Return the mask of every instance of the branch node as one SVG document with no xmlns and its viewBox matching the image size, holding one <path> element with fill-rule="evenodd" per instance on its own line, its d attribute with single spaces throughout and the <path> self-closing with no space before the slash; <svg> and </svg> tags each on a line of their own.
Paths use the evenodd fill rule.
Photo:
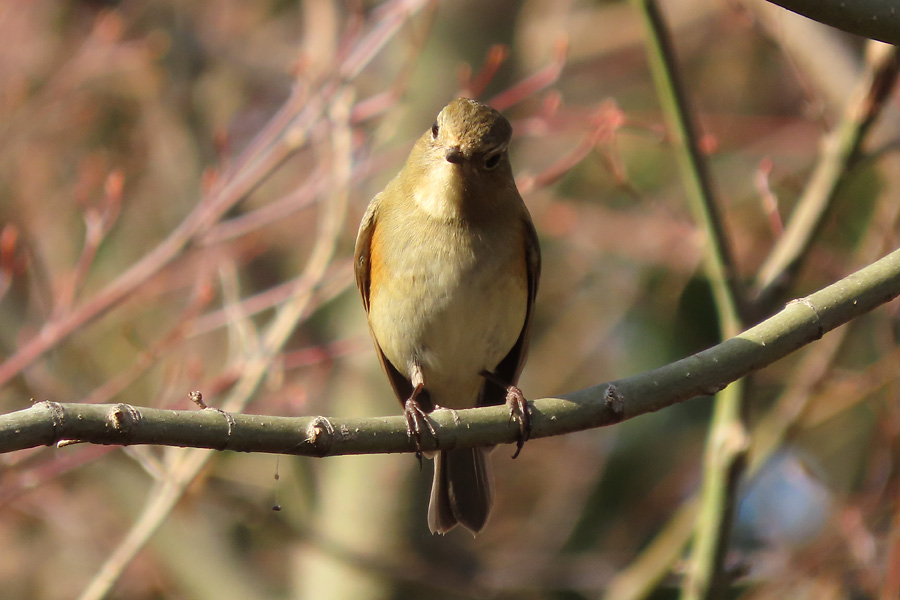
<svg viewBox="0 0 900 600">
<path fill-rule="evenodd" d="M 61 432 L 60 430 L 64 425 L 66 413 L 64 407 L 60 403 L 49 401 L 44 401 L 39 404 L 44 404 L 50 414 L 50 421 L 53 432 L 52 439 L 46 443 L 49 446 L 61 440 Z"/>
<path fill-rule="evenodd" d="M 189 399 L 200 408 L 203 409 L 209 408 L 208 407 L 203 400 L 202 392 L 198 391 L 193 391 L 189 393 Z"/>
<path fill-rule="evenodd" d="M 229 443 L 236 425 L 235 419 L 233 415 L 226 411 L 216 407 L 204 406 L 202 410 L 209 411 L 214 411 L 220 413 L 225 419 L 227 426 L 226 436 L 223 442 L 217 450 L 223 451 L 228 449 Z"/>
<path fill-rule="evenodd" d="M 725 460 L 730 462 L 748 451 L 750 446 L 750 436 L 745 426 L 741 423 L 733 423 L 728 426 L 721 429 L 714 441 L 715 454 Z"/>
<path fill-rule="evenodd" d="M 606 407 L 612 414 L 614 423 L 620 422 L 624 419 L 625 409 L 624 399 L 617 388 L 614 384 L 609 384 L 604 394 L 603 400 Z"/>
<path fill-rule="evenodd" d="M 319 416 L 314 418 L 307 429 L 307 443 L 311 444 L 315 449 L 318 456 L 327 456 L 330 452 L 333 444 L 335 432 L 334 425 L 325 417 Z"/>
<path fill-rule="evenodd" d="M 787 303 L 787 306 L 798 304 L 808 307 L 813 313 L 815 315 L 817 332 L 815 339 L 821 339 L 824 335 L 825 331 L 821 321 L 821 318 L 818 310 L 813 302 L 807 296 L 802 298 L 794 299 Z"/>
<path fill-rule="evenodd" d="M 219 408 L 210 406 L 206 404 L 200 391 L 193 391 L 189 393 L 189 399 L 201 409 L 207 411 L 214 411 L 222 414 L 226 421 L 227 427 L 226 436 L 224 441 L 217 449 L 222 452 L 227 449 L 235 428 L 236 422 L 233 415 Z"/>
<path fill-rule="evenodd" d="M 126 437 L 141 420 L 142 416 L 138 409 L 128 404 L 120 403 L 112 407 L 107 416 L 107 424 L 114 431 Z"/>
</svg>

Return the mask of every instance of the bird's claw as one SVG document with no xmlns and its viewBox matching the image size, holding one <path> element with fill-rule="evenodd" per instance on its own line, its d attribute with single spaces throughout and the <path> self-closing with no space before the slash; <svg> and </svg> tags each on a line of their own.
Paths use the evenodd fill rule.
<svg viewBox="0 0 900 600">
<path fill-rule="evenodd" d="M 525 443 L 530 437 L 532 429 L 532 409 L 530 405 L 520 389 L 515 386 L 511 385 L 507 387 L 506 402 L 510 415 L 509 422 L 516 421 L 519 426 L 519 430 L 520 434 L 516 444 L 516 450 L 512 458 L 516 458 L 520 453 Z"/>
<path fill-rule="evenodd" d="M 532 409 L 521 390 L 516 385 L 508 385 L 495 373 L 483 369 L 479 374 L 486 379 L 501 387 L 506 387 L 506 405 L 509 410 L 509 422 L 516 421 L 519 426 L 519 430 L 520 434 L 516 444 L 516 450 L 512 458 L 518 457 L 525 443 L 530 437 L 532 430 Z"/>
<path fill-rule="evenodd" d="M 404 414 L 406 421 L 406 425 L 407 435 L 410 439 L 414 439 L 416 444 L 416 456 L 422 469 L 422 456 L 423 452 L 422 443 L 422 436 L 423 428 L 421 423 L 424 423 L 430 434 L 434 438 L 438 437 L 436 431 L 426 414 L 417 400 L 410 398 L 405 402 L 404 409 Z"/>
</svg>

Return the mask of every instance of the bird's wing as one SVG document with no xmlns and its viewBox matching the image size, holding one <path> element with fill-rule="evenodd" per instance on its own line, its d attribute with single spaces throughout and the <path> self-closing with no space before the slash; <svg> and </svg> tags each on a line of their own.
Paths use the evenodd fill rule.
<svg viewBox="0 0 900 600">
<path fill-rule="evenodd" d="M 354 268 L 357 285 L 362 297 L 364 307 L 367 315 L 370 309 L 370 294 L 372 270 L 371 265 L 371 247 L 378 220 L 377 216 L 380 203 L 380 193 L 370 203 L 361 222 L 357 238 L 354 255 Z M 372 331 L 372 338 L 374 342 L 379 360 L 399 401 L 403 404 L 412 394 L 412 386 L 408 378 L 401 373 L 386 357 L 376 337 Z"/>
<path fill-rule="evenodd" d="M 380 194 L 370 202 L 360 224 L 354 254 L 354 268 L 357 286 L 361 294 L 365 311 L 368 315 L 370 304 L 369 306 L 371 267 L 370 263 L 371 255 L 371 244 L 376 225 L 376 217 L 379 204 Z"/>
</svg>

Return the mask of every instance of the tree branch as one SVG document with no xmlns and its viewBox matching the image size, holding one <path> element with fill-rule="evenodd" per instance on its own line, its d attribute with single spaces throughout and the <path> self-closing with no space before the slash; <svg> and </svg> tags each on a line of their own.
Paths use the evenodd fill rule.
<svg viewBox="0 0 900 600">
<path fill-rule="evenodd" d="M 608 425 L 664 408 L 692 397 L 716 393 L 730 383 L 785 356 L 847 322 L 900 295 L 900 249 L 810 296 L 789 303 L 782 311 L 758 325 L 714 347 L 646 373 L 594 386 L 555 398 L 534 400 L 534 438 L 547 437 Z M 67 440 L 116 445 L 153 444 L 251 452 L 317 456 L 415 451 L 415 444 L 407 438 L 403 415 L 338 420 L 321 417 L 283 417 L 231 414 L 212 409 L 197 411 L 176 411 L 119 405 L 95 405 L 40 402 L 28 409 L 0 416 L 0 453 L 56 443 Z M 453 411 L 436 409 L 431 415 L 439 438 L 423 438 L 424 450 L 515 442 L 518 428 L 509 422 L 506 406 Z"/>
</svg>

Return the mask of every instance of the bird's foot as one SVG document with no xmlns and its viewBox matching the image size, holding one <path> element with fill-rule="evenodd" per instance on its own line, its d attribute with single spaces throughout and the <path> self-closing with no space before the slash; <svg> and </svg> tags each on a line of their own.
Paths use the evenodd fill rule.
<svg viewBox="0 0 900 600">
<path fill-rule="evenodd" d="M 509 409 L 509 423 L 514 421 L 518 424 L 520 434 L 517 443 L 517 448 L 512 458 L 516 458 L 520 453 L 525 443 L 529 438 L 532 430 L 532 409 L 530 405 L 522 392 L 517 386 L 508 384 L 504 381 L 495 373 L 483 369 L 479 374 L 495 384 L 506 389 L 506 404 Z"/>
<path fill-rule="evenodd" d="M 437 437 L 436 431 L 430 420 L 418 401 L 413 396 L 405 402 L 404 409 L 404 414 L 406 421 L 406 428 L 408 437 L 415 440 L 416 446 L 416 455 L 422 469 L 422 438 L 423 430 L 427 429 L 430 434 L 433 438 Z"/>
<path fill-rule="evenodd" d="M 522 392 L 517 386 L 511 385 L 507 386 L 506 404 L 510 412 L 509 422 L 516 421 L 519 426 L 519 438 L 516 445 L 516 450 L 512 458 L 516 458 L 520 454 L 525 442 L 529 439 L 532 429 L 532 409 Z"/>
</svg>

